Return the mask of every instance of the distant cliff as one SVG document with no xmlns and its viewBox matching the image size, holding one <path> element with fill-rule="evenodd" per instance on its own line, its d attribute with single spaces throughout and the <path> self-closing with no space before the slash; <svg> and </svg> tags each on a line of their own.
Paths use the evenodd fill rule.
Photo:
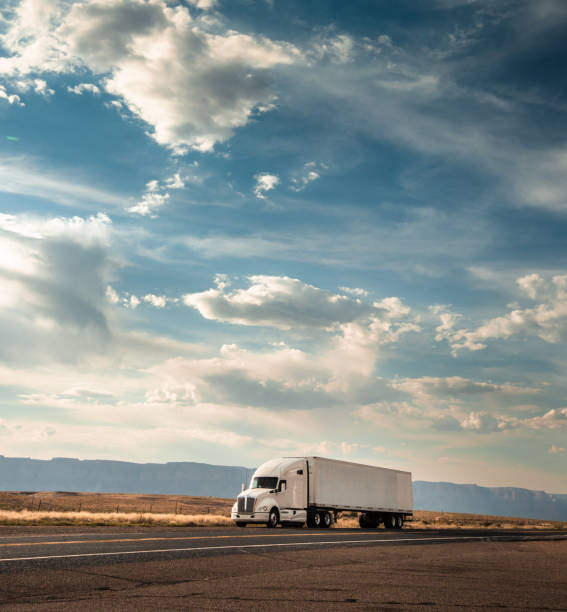
<svg viewBox="0 0 567 612">
<path fill-rule="evenodd" d="M 567 521 L 567 495 L 555 495 L 540 491 L 509 487 L 483 487 L 472 484 L 464 485 L 442 482 L 436 483 L 420 481 L 414 481 L 413 486 L 415 508 L 426 510 L 431 510 L 518 517 L 547 519 Z"/>
<path fill-rule="evenodd" d="M 230 466 L 215 466 L 201 463 L 183 462 L 160 464 L 152 463 L 142 464 L 118 461 L 100 460 L 82 460 L 66 458 L 56 458 L 49 460 L 41 460 L 22 458 L 8 458 L 0 455 L 0 490 L 61 491 L 173 494 L 200 495 L 216 497 L 234 497 L 240 492 L 242 483 L 249 481 L 253 470 L 242 467 Z"/>
<path fill-rule="evenodd" d="M 39 460 L 23 458 L 8 458 L 0 455 L 0 490 L 27 491 L 75 491 L 198 495 L 231 498 L 237 496 L 243 482 L 249 482 L 253 469 L 244 467 L 220 466 L 190 462 L 181 462 L 161 464 L 152 463 L 142 464 L 117 461 L 56 458 L 49 460 Z M 415 481 L 413 485 L 415 509 L 536 518 L 567 521 L 567 495 L 554 495 L 539 491 L 508 487 L 482 487 L 475 485 L 462 485 L 442 482 L 438 483 Z"/>
</svg>

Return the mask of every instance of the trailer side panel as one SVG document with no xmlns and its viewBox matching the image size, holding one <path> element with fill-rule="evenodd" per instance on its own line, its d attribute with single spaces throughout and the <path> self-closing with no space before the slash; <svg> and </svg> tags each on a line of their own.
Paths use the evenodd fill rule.
<svg viewBox="0 0 567 612">
<path fill-rule="evenodd" d="M 321 458 L 309 458 L 310 472 L 310 504 L 319 507 L 326 508 L 412 513 L 413 507 L 411 473 L 383 468 Z"/>
</svg>

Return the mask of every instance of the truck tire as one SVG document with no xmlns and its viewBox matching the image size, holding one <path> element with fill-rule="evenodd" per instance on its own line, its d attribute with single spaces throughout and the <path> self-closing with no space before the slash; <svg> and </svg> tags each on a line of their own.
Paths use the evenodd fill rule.
<svg viewBox="0 0 567 612">
<path fill-rule="evenodd" d="M 243 528 L 247 526 L 247 523 L 245 522 L 236 522 L 236 525 L 239 527 Z"/>
<path fill-rule="evenodd" d="M 375 528 L 378 526 L 379 522 L 378 516 L 373 514 L 363 513 L 359 517 L 359 523 L 360 527 L 365 529 L 368 528 Z"/>
<path fill-rule="evenodd" d="M 330 528 L 331 525 L 333 521 L 332 522 L 332 517 L 331 513 L 327 512 L 322 512 L 321 515 L 321 527 L 326 528 Z"/>
<path fill-rule="evenodd" d="M 277 527 L 279 520 L 279 513 L 277 509 L 276 508 L 272 508 L 269 513 L 268 519 L 267 522 L 267 527 L 269 528 L 273 528 Z"/>
<path fill-rule="evenodd" d="M 321 518 L 321 514 L 318 512 L 313 512 L 308 514 L 307 521 L 307 526 L 310 528 L 320 528 L 322 522 Z"/>
<path fill-rule="evenodd" d="M 402 516 L 397 516 L 396 519 L 396 528 L 398 529 L 402 529 L 404 521 Z"/>
<path fill-rule="evenodd" d="M 397 521 L 395 516 L 393 515 L 386 515 L 383 517 L 384 523 L 384 525 L 386 529 L 395 529 L 397 526 Z"/>
</svg>

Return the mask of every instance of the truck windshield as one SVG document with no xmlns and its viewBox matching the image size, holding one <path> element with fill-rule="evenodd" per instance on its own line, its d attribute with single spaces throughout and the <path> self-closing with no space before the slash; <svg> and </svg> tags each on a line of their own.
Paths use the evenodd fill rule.
<svg viewBox="0 0 567 612">
<path fill-rule="evenodd" d="M 252 481 L 251 488 L 260 488 L 275 489 L 277 485 L 278 477 L 255 477 Z"/>
</svg>

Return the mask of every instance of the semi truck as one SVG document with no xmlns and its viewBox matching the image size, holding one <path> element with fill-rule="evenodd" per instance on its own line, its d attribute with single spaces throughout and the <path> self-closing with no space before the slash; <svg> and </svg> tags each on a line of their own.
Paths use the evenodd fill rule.
<svg viewBox="0 0 567 612">
<path fill-rule="evenodd" d="M 237 526 L 244 527 L 249 524 L 266 524 L 268 528 L 291 527 L 329 528 L 342 511 L 358 513 L 360 528 L 375 528 L 382 524 L 389 529 L 401 529 L 405 521 L 413 517 L 412 481 L 410 472 L 312 456 L 308 457 L 284 457 L 268 461 L 256 469 L 247 488 L 243 488 L 232 508 L 231 517 Z"/>
</svg>

